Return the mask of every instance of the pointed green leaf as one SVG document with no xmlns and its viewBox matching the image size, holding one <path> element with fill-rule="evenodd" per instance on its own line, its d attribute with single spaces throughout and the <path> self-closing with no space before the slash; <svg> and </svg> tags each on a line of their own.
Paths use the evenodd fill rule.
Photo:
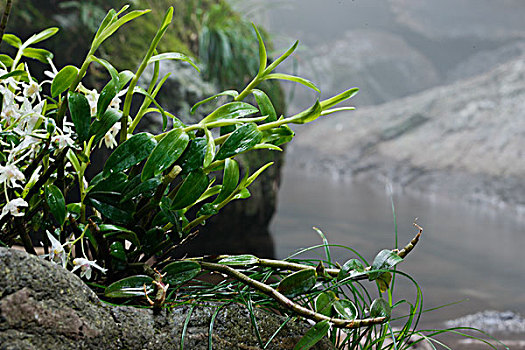
<svg viewBox="0 0 525 350">
<path fill-rule="evenodd" d="M 239 180 L 239 167 L 237 162 L 233 159 L 228 158 L 225 160 L 225 164 L 223 176 L 223 182 L 221 190 L 219 194 L 213 203 L 220 203 L 230 196 L 237 187 Z"/>
<path fill-rule="evenodd" d="M 263 131 L 263 137 L 262 142 L 272 144 L 278 146 L 290 142 L 293 138 L 295 134 L 291 128 L 286 125 L 283 125 L 279 127 L 266 130 Z"/>
<path fill-rule="evenodd" d="M 262 38 L 256 26 L 252 23 L 252 25 L 256 33 L 258 41 L 259 51 L 259 70 L 257 75 L 260 76 L 263 74 L 266 67 L 267 61 L 267 55 L 264 43 Z"/>
<path fill-rule="evenodd" d="M 105 113 L 112 101 L 119 92 L 119 84 L 118 79 L 111 79 L 101 91 L 97 103 L 97 110 L 96 115 L 98 119 Z"/>
<path fill-rule="evenodd" d="M 72 121 L 75 127 L 76 132 L 78 136 L 79 141 L 82 142 L 88 139 L 90 130 L 91 114 L 89 103 L 87 99 L 83 94 L 75 92 L 69 92 L 68 97 L 68 105 Z"/>
<path fill-rule="evenodd" d="M 104 28 L 95 39 L 92 44 L 92 52 L 94 52 L 97 47 L 110 36 L 124 24 L 146 13 L 150 12 L 150 10 L 135 10 L 123 16 L 117 20 L 113 22 Z"/>
<path fill-rule="evenodd" d="M 258 109 L 251 105 L 247 103 L 243 102 L 230 102 L 218 108 L 202 120 L 201 120 L 199 124 L 203 125 L 220 120 L 225 119 L 234 119 L 257 113 Z"/>
<path fill-rule="evenodd" d="M 99 227 L 100 231 L 103 235 L 106 240 L 118 239 L 122 239 L 127 240 L 136 246 L 140 246 L 140 242 L 135 232 L 132 231 L 124 227 L 119 226 L 110 224 L 100 224 Z"/>
<path fill-rule="evenodd" d="M 0 62 L 8 68 L 12 66 L 13 62 L 13 59 L 7 55 L 3 54 L 0 54 Z"/>
<path fill-rule="evenodd" d="M 296 82 L 312 89 L 320 93 L 320 90 L 310 81 L 306 79 L 296 76 L 280 73 L 272 73 L 272 74 L 265 75 L 264 80 L 276 79 L 280 80 L 284 80 Z"/>
<path fill-rule="evenodd" d="M 204 128 L 205 133 L 207 142 L 206 151 L 204 158 L 203 165 L 205 168 L 209 166 L 212 162 L 215 156 L 216 145 L 215 144 L 213 136 L 210 131 L 206 128 Z"/>
<path fill-rule="evenodd" d="M 22 55 L 30 58 L 35 59 L 43 63 L 48 63 L 48 60 L 52 60 L 54 56 L 50 51 L 44 49 L 36 48 L 28 48 L 30 47 L 23 49 Z"/>
<path fill-rule="evenodd" d="M 129 210 L 133 210 L 135 208 L 124 205 L 118 205 L 118 196 L 115 196 L 114 200 L 110 200 L 106 196 L 105 200 L 98 198 L 89 197 L 85 199 L 87 203 L 92 206 L 104 216 L 113 221 L 117 223 L 126 224 L 130 222 L 132 218 L 132 212 Z"/>
<path fill-rule="evenodd" d="M 182 168 L 182 174 L 187 174 L 203 166 L 205 156 L 207 149 L 207 138 L 197 138 L 190 141 L 189 145 L 181 156 L 176 163 Z"/>
<path fill-rule="evenodd" d="M 162 269 L 162 273 L 166 274 L 163 278 L 163 282 L 171 286 L 175 287 L 183 284 L 191 280 L 200 274 L 201 268 L 199 264 L 195 262 L 189 261 L 176 261 L 167 265 Z"/>
<path fill-rule="evenodd" d="M 141 195 L 145 198 L 151 197 L 157 188 L 161 185 L 161 181 L 159 178 L 154 177 L 147 180 L 141 183 L 135 187 L 128 191 L 123 193 L 124 196 L 122 197 L 121 202 L 127 201 Z"/>
<path fill-rule="evenodd" d="M 392 268 L 403 260 L 397 253 L 391 250 L 385 249 L 377 254 L 371 267 L 371 271 L 369 274 L 369 280 L 374 280 L 378 278 L 384 271 L 379 271 L 373 272 L 376 270 L 387 270 Z"/>
<path fill-rule="evenodd" d="M 370 307 L 370 317 L 385 317 L 389 319 L 391 315 L 391 308 L 389 304 L 386 300 L 382 298 L 378 298 L 373 301 Z"/>
<path fill-rule="evenodd" d="M 205 99 L 196 103 L 190 110 L 190 113 L 193 114 L 197 108 L 201 105 L 217 98 L 221 96 L 230 96 L 234 98 L 238 96 L 239 94 L 237 91 L 233 90 L 227 90 L 222 92 L 221 92 Z"/>
<path fill-rule="evenodd" d="M 317 278 L 315 270 L 311 269 L 304 269 L 289 275 L 281 280 L 276 290 L 288 297 L 293 297 L 305 293 L 314 287 Z"/>
<path fill-rule="evenodd" d="M 356 307 L 352 301 L 345 299 L 341 299 L 343 300 L 339 300 L 335 301 L 334 306 L 333 304 L 335 310 L 341 317 L 342 318 L 348 320 L 353 320 L 357 318 L 358 312 Z"/>
<path fill-rule="evenodd" d="M 153 56 L 149 59 L 148 64 L 158 61 L 165 60 L 181 60 L 186 62 L 193 66 L 199 73 L 201 71 L 200 70 L 193 62 L 189 57 L 183 54 L 175 52 L 170 52 L 168 53 L 164 53 Z"/>
<path fill-rule="evenodd" d="M 96 40 L 99 36 L 101 32 L 105 29 L 112 23 L 114 23 L 117 19 L 117 15 L 115 10 L 114 9 L 110 9 L 107 13 L 105 17 L 99 26 L 95 35 L 94 40 Z"/>
<path fill-rule="evenodd" d="M 104 294 L 106 297 L 119 298 L 125 298 L 141 296 L 145 295 L 145 289 L 148 294 L 154 292 L 155 289 L 152 283 L 154 278 L 144 275 L 137 275 L 125 278 L 111 284 L 105 289 Z"/>
<path fill-rule="evenodd" d="M 365 268 L 364 266 L 359 260 L 355 259 L 350 259 L 342 266 L 338 274 L 337 279 L 340 281 L 348 277 L 352 277 L 366 273 L 365 272 Z"/>
<path fill-rule="evenodd" d="M 32 35 L 24 44 L 25 46 L 29 46 L 47 39 L 56 34 L 59 30 L 57 27 L 53 27 L 45 29 L 39 33 Z"/>
<path fill-rule="evenodd" d="M 233 132 L 226 140 L 217 153 L 215 160 L 222 160 L 243 152 L 248 150 L 254 146 L 259 143 L 262 138 L 262 132 L 258 130 L 257 125 L 253 123 L 249 123 L 240 127 Z"/>
<path fill-rule="evenodd" d="M 56 185 L 50 184 L 45 189 L 46 202 L 48 205 L 51 213 L 57 222 L 62 226 L 64 222 L 66 217 L 66 211 L 67 213 L 64 196 L 61 191 Z"/>
<path fill-rule="evenodd" d="M 237 194 L 231 199 L 233 200 L 242 199 L 246 199 L 250 197 L 251 195 L 251 194 L 247 188 L 244 188 Z"/>
<path fill-rule="evenodd" d="M 113 173 L 119 172 L 139 163 L 150 155 L 157 143 L 153 135 L 146 133 L 140 133 L 133 136 L 117 147 L 109 157 L 104 167 L 103 176 L 106 177 Z"/>
<path fill-rule="evenodd" d="M 18 76 L 23 77 L 27 77 L 27 72 L 26 72 L 23 70 L 15 70 L 0 76 L 0 80 L 2 80 L 6 79 L 10 77 L 16 77 Z"/>
<path fill-rule="evenodd" d="M 317 100 L 315 104 L 311 107 L 310 108 L 291 117 L 290 118 L 290 122 L 296 124 L 304 124 L 313 121 L 318 118 L 321 114 L 322 110 L 321 106 L 318 100 Z"/>
<path fill-rule="evenodd" d="M 13 34 L 4 34 L 2 38 L 2 41 L 16 48 L 20 48 L 22 46 L 22 42 L 20 38 L 19 38 Z"/>
<path fill-rule="evenodd" d="M 357 94 L 359 90 L 358 88 L 352 88 L 350 89 L 345 91 L 335 96 L 320 102 L 322 110 L 326 110 L 348 99 L 349 99 Z"/>
<path fill-rule="evenodd" d="M 78 68 L 71 65 L 69 65 L 62 68 L 57 74 L 53 80 L 51 86 L 51 97 L 56 97 L 57 96 L 69 88 L 69 87 L 77 77 L 78 73 Z"/>
<path fill-rule="evenodd" d="M 173 199 L 172 209 L 175 210 L 182 209 L 192 204 L 198 200 L 201 195 L 205 192 L 208 186 L 209 182 L 208 176 L 200 169 L 197 169 L 189 174 L 183 182 Z"/>
<path fill-rule="evenodd" d="M 118 241 L 114 242 L 110 245 L 110 256 L 114 259 L 116 259 L 120 261 L 125 262 L 127 261 L 127 258 L 124 247 L 122 243 Z"/>
<path fill-rule="evenodd" d="M 141 177 L 142 181 L 160 175 L 165 170 L 175 163 L 185 150 L 189 142 L 189 136 L 180 128 L 176 128 L 167 133 L 152 151 L 144 166 Z"/>
<path fill-rule="evenodd" d="M 127 83 L 132 80 L 135 75 L 134 74 L 134 73 L 128 70 L 125 70 L 119 73 L 118 74 L 119 87 L 118 90 L 120 91 L 124 88 Z"/>
<path fill-rule="evenodd" d="M 294 348 L 294 350 L 306 350 L 311 348 L 327 335 L 330 328 L 329 320 L 323 320 L 314 325 L 311 329 L 307 331 L 303 337 L 297 343 Z"/>
<path fill-rule="evenodd" d="M 258 170 L 248 177 L 244 185 L 246 187 L 247 187 L 256 180 L 257 177 L 269 167 L 274 164 L 274 162 L 270 162 L 260 167 Z"/>
<path fill-rule="evenodd" d="M 266 121 L 269 122 L 276 121 L 277 117 L 275 109 L 271 101 L 267 95 L 262 91 L 257 89 L 253 89 L 252 92 L 254 96 L 259 107 L 259 109 L 261 113 L 261 115 L 267 115 L 268 117 Z"/>
<path fill-rule="evenodd" d="M 293 45 L 282 55 L 279 57 L 273 62 L 265 69 L 264 74 L 268 74 L 272 71 L 281 63 L 294 52 L 297 47 L 299 43 L 298 41 L 295 41 Z"/>
<path fill-rule="evenodd" d="M 260 261 L 259 260 L 256 256 L 245 254 L 247 255 L 239 255 L 229 256 L 218 261 L 219 265 L 220 264 L 231 266 L 247 266 L 256 264 Z"/>
<path fill-rule="evenodd" d="M 95 138 L 93 144 L 97 144 L 106 134 L 112 127 L 116 123 L 120 120 L 122 116 L 122 112 L 112 109 L 107 109 L 100 119 L 95 119 L 91 125 L 89 131 L 89 137 L 95 135 Z"/>
</svg>

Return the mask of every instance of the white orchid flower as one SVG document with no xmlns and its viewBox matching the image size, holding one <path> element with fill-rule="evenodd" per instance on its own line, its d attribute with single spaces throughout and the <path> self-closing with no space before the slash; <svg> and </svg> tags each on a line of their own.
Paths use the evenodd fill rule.
<svg viewBox="0 0 525 350">
<path fill-rule="evenodd" d="M 49 231 L 46 231 L 47 233 L 48 238 L 51 244 L 51 250 L 49 254 L 50 260 L 56 263 L 61 263 L 62 267 L 66 268 L 67 256 L 63 246 L 66 244 L 62 245 Z"/>
<path fill-rule="evenodd" d="M 103 141 L 108 149 L 111 149 L 117 146 L 116 136 L 117 136 L 121 128 L 121 124 L 117 121 L 104 136 L 102 140 L 98 143 L 100 148 Z"/>
<path fill-rule="evenodd" d="M 24 181 L 25 177 L 23 173 L 13 164 L 8 164 L 5 166 L 0 165 L 0 183 L 4 183 L 8 187 L 23 187 L 15 182 L 17 181 Z"/>
<path fill-rule="evenodd" d="M 85 277 L 89 280 L 91 278 L 91 274 L 92 268 L 95 268 L 99 270 L 103 273 L 106 273 L 107 269 L 100 267 L 95 261 L 91 261 L 87 259 L 83 258 L 75 258 L 73 261 L 74 269 L 73 267 L 72 272 L 77 271 L 80 267 L 81 271 L 80 277 Z"/>
<path fill-rule="evenodd" d="M 9 213 L 13 216 L 23 216 L 24 214 L 22 211 L 21 213 L 19 207 L 27 207 L 28 203 L 24 200 L 21 198 L 17 198 L 15 199 L 10 201 L 5 204 L 0 215 L 0 219 L 2 218 Z"/>
</svg>

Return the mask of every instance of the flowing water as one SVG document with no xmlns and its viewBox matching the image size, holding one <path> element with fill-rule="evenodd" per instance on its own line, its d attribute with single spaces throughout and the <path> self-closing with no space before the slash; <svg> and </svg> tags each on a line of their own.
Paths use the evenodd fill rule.
<svg viewBox="0 0 525 350">
<path fill-rule="evenodd" d="M 405 245 L 417 232 L 412 225 L 414 218 L 424 229 L 422 239 L 414 250 L 398 268 L 414 277 L 424 292 L 424 308 L 432 308 L 453 302 L 462 301 L 458 304 L 427 313 L 423 316 L 423 324 L 438 327 L 446 320 L 488 309 L 502 311 L 511 310 L 525 315 L 525 260 L 523 252 L 525 248 L 525 220 L 492 209 L 394 192 L 394 204 L 397 220 L 400 247 Z M 315 177 L 302 175 L 297 171 L 286 169 L 279 197 L 278 210 L 271 226 L 277 257 L 282 258 L 301 248 L 321 244 L 321 239 L 311 227 L 316 226 L 325 233 L 330 243 L 344 245 L 355 249 L 363 255 L 370 262 L 380 249 L 393 248 L 395 236 L 394 221 L 390 197 L 383 187 L 374 184 L 338 182 L 326 177 Z M 396 283 L 396 296 L 414 300 L 414 289 L 409 281 L 399 279 Z M 333 258 L 341 263 L 356 256 L 347 250 L 333 247 Z M 324 257 L 323 251 L 319 250 L 320 258 Z M 310 253 L 311 258 L 317 254 Z"/>
</svg>

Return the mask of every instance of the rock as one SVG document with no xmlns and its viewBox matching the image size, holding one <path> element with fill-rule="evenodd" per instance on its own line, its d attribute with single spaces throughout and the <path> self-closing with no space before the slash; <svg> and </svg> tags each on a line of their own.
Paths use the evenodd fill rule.
<svg viewBox="0 0 525 350">
<path fill-rule="evenodd" d="M 497 333 L 502 334 L 509 334 L 511 333 L 525 335 L 525 318 L 518 314 L 512 311 L 506 311 L 502 312 L 491 310 L 486 310 L 473 314 L 464 316 L 457 319 L 451 320 L 445 322 L 445 327 L 473 327 L 489 334 L 493 334 Z"/>
<path fill-rule="evenodd" d="M 17 250 L 0 248 L 0 349 L 18 349 L 53 350 L 69 349 L 179 349 L 182 327 L 189 313 L 189 306 L 181 306 L 155 314 L 150 310 L 102 303 L 94 293 L 75 275 L 55 264 Z M 214 322 L 213 333 L 213 349 L 258 349 L 258 343 L 246 308 L 233 303 L 222 308 Z M 192 312 L 184 344 L 186 349 L 208 349 L 208 331 L 211 317 L 217 308 L 208 306 L 197 306 Z M 291 349 L 310 326 L 304 322 L 288 322 L 271 344 L 269 349 Z M 283 322 L 285 318 L 255 310 L 263 341 L 267 341 Z M 331 349 L 330 343 L 326 340 L 317 344 L 316 349 Z"/>
<path fill-rule="evenodd" d="M 422 93 L 375 107 L 363 108 L 354 112 L 320 120 L 315 126 L 299 132 L 297 138 L 290 148 L 290 162 L 314 171 L 329 172 L 337 176 L 391 181 L 415 192 L 435 193 L 455 199 L 488 202 L 518 210 L 525 210 L 525 163 L 523 159 L 525 125 L 523 112 L 525 108 L 525 56 L 502 65 L 489 73 L 450 85 L 432 89 Z"/>
<path fill-rule="evenodd" d="M 505 0 L 498 2 L 487 0 L 446 0 L 436 1 L 428 0 L 424 1 L 418 0 L 390 0 L 392 10 L 396 13 L 398 22 L 429 38 L 442 40 L 460 37 L 477 37 L 486 39 L 501 40 L 525 37 L 525 28 L 523 24 L 523 16 L 525 12 L 525 3 L 520 0 Z"/>
</svg>

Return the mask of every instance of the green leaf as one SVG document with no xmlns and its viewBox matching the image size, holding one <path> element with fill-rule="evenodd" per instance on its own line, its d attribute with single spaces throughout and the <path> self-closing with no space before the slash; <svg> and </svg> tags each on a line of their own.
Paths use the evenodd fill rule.
<svg viewBox="0 0 525 350">
<path fill-rule="evenodd" d="M 275 109 L 271 101 L 267 95 L 262 91 L 257 89 L 253 89 L 252 92 L 259 107 L 259 109 L 261 113 L 262 116 L 266 115 L 269 117 L 265 120 L 268 122 L 272 122 L 277 120 L 277 117 Z"/>
<path fill-rule="evenodd" d="M 314 325 L 311 329 L 307 331 L 303 337 L 298 341 L 293 350 L 306 350 L 311 348 L 327 335 L 330 328 L 329 320 L 323 320 Z"/>
<path fill-rule="evenodd" d="M 22 53 L 23 56 L 38 60 L 39 61 L 43 63 L 48 63 L 48 60 L 52 60 L 54 56 L 50 51 L 44 49 L 36 48 L 25 48 Z"/>
<path fill-rule="evenodd" d="M 182 209 L 196 202 L 199 198 L 206 190 L 208 186 L 209 182 L 208 176 L 200 169 L 197 169 L 189 174 L 185 179 L 174 197 L 171 209 L 175 210 Z"/>
<path fill-rule="evenodd" d="M 231 157 L 248 150 L 254 146 L 259 143 L 262 138 L 262 132 L 258 130 L 257 125 L 253 123 L 249 123 L 240 127 L 233 132 L 226 140 L 217 153 L 215 160 L 222 160 Z"/>
<path fill-rule="evenodd" d="M 157 143 L 153 135 L 146 133 L 140 133 L 133 136 L 117 147 L 109 157 L 104 167 L 103 176 L 106 177 L 113 173 L 119 172 L 139 163 L 150 155 Z"/>
<path fill-rule="evenodd" d="M 15 77 L 17 76 L 26 77 L 28 73 L 23 70 L 15 70 L 0 76 L 0 80 L 2 80 L 6 79 L 10 77 Z"/>
<path fill-rule="evenodd" d="M 112 109 L 107 109 L 100 119 L 94 120 L 90 127 L 89 137 L 95 135 L 94 144 L 98 143 L 106 134 L 110 130 L 114 124 L 120 120 L 122 116 L 122 112 Z"/>
<path fill-rule="evenodd" d="M 16 48 L 20 48 L 22 46 L 22 42 L 21 39 L 16 36 L 12 34 L 4 34 L 2 38 L 2 41 Z"/>
<path fill-rule="evenodd" d="M 96 40 L 99 36 L 101 32 L 105 29 L 112 23 L 114 23 L 117 19 L 117 15 L 115 10 L 114 9 L 110 9 L 107 13 L 105 17 L 99 26 L 95 35 L 94 40 Z"/>
<path fill-rule="evenodd" d="M 129 81 L 131 81 L 135 75 L 134 73 L 128 70 L 124 70 L 118 74 L 119 88 L 118 90 L 121 91 Z"/>
<path fill-rule="evenodd" d="M 111 284 L 105 289 L 104 294 L 106 297 L 119 298 L 125 298 L 141 296 L 145 296 L 145 289 L 148 294 L 154 292 L 155 289 L 152 283 L 154 278 L 144 275 L 135 275 L 120 280 Z"/>
<path fill-rule="evenodd" d="M 88 188 L 88 195 L 97 192 L 116 192 L 120 193 L 126 184 L 127 179 L 127 175 L 122 172 L 112 174 L 106 178 L 105 178 L 99 173 L 92 179 L 89 187 Z"/>
<path fill-rule="evenodd" d="M 377 317 L 385 317 L 389 319 L 391 315 L 391 308 L 389 304 L 386 300 L 382 298 L 378 298 L 373 301 L 370 307 L 370 317 L 374 318 Z"/>
<path fill-rule="evenodd" d="M 51 213 L 55 219 L 59 224 L 59 225 L 63 225 L 65 220 L 67 211 L 64 197 L 61 191 L 56 185 L 50 184 L 45 189 L 46 201 L 49 207 Z"/>
<path fill-rule="evenodd" d="M 51 27 L 46 29 L 45 29 L 39 33 L 33 35 L 25 42 L 24 43 L 25 46 L 27 46 L 40 42 L 49 38 L 56 34 L 59 30 L 57 27 Z"/>
<path fill-rule="evenodd" d="M 245 187 L 247 187 L 256 180 L 257 177 L 269 167 L 274 164 L 274 162 L 270 162 L 260 167 L 258 170 L 248 177 L 244 184 Z"/>
<path fill-rule="evenodd" d="M 215 156 L 216 145 L 215 144 L 213 136 L 210 131 L 206 128 L 204 128 L 205 133 L 207 142 L 205 157 L 204 155 L 203 167 L 208 167 L 212 162 Z"/>
<path fill-rule="evenodd" d="M 140 242 L 135 232 L 132 231 L 124 227 L 119 226 L 110 224 L 100 224 L 99 227 L 100 231 L 103 235 L 106 240 L 118 239 L 122 239 L 127 240 L 136 246 L 140 246 Z"/>
<path fill-rule="evenodd" d="M 237 194 L 231 199 L 233 200 L 242 199 L 246 199 L 250 197 L 251 195 L 251 194 L 248 189 L 244 188 Z"/>
<path fill-rule="evenodd" d="M 97 110 L 96 115 L 98 119 L 105 113 L 112 101 L 119 92 L 119 83 L 118 79 L 111 79 L 101 91 L 97 103 Z"/>
<path fill-rule="evenodd" d="M 267 55 L 265 47 L 264 42 L 256 26 L 252 23 L 252 25 L 256 33 L 258 41 L 259 53 L 259 70 L 257 76 L 262 76 L 266 67 L 267 61 Z"/>
<path fill-rule="evenodd" d="M 403 260 L 397 253 L 391 250 L 385 249 L 377 254 L 371 267 L 371 271 L 369 274 L 369 280 L 371 281 L 376 279 L 385 271 L 375 271 L 378 270 L 387 270 L 392 268 Z"/>
<path fill-rule="evenodd" d="M 229 256 L 218 261 L 219 265 L 220 264 L 231 266 L 247 266 L 256 264 L 260 261 L 259 260 L 256 256 L 245 254 L 247 255 L 237 255 Z"/>
<path fill-rule="evenodd" d="M 352 301 L 345 299 L 341 299 L 343 300 L 339 300 L 335 301 L 334 306 L 333 304 L 335 310 L 341 317 L 342 318 L 348 320 L 353 320 L 357 318 L 358 312 L 356 307 Z"/>
<path fill-rule="evenodd" d="M 239 180 L 239 176 L 240 176 L 238 163 L 233 159 L 228 158 L 225 160 L 225 164 L 223 176 L 223 183 L 219 194 L 213 203 L 220 203 L 229 197 L 234 191 L 237 187 Z"/>
<path fill-rule="evenodd" d="M 111 201 L 107 199 L 105 201 L 99 198 L 95 199 L 96 198 L 90 197 L 86 198 L 86 203 L 92 206 L 104 216 L 113 221 L 117 223 L 125 224 L 129 223 L 132 219 L 132 212 L 128 210 L 135 210 L 131 207 L 120 206 L 117 204 L 119 199 L 116 195 L 115 201 Z"/>
<path fill-rule="evenodd" d="M 318 118 L 321 114 L 322 110 L 321 106 L 318 100 L 317 100 L 315 104 L 311 107 L 310 108 L 291 117 L 290 118 L 290 122 L 296 124 L 304 124 L 313 121 Z"/>
<path fill-rule="evenodd" d="M 201 268 L 199 264 L 195 262 L 189 261 L 175 261 L 165 266 L 161 271 L 166 274 L 163 278 L 163 282 L 170 285 L 174 287 L 179 286 L 191 280 L 200 274 Z"/>
<path fill-rule="evenodd" d="M 149 156 L 143 169 L 141 177 L 142 181 L 157 176 L 174 164 L 183 153 L 189 142 L 189 136 L 180 128 L 176 128 L 165 134 L 161 141 L 158 143 Z"/>
<path fill-rule="evenodd" d="M 243 102 L 231 102 L 221 106 L 198 123 L 204 125 L 224 119 L 234 119 L 257 113 L 259 110 L 253 106 L 247 103 Z"/>
<path fill-rule="evenodd" d="M 299 83 L 316 91 L 320 94 L 320 90 L 310 81 L 306 79 L 299 77 L 291 75 L 280 73 L 272 73 L 272 74 L 265 75 L 264 80 L 276 79 L 280 80 L 284 80 L 291 81 Z"/>
<path fill-rule="evenodd" d="M 199 168 L 202 167 L 207 149 L 207 138 L 197 138 L 190 141 L 189 145 L 181 156 L 176 163 L 182 168 L 182 174 L 187 174 L 194 171 Z"/>
<path fill-rule="evenodd" d="M 352 88 L 350 89 L 345 91 L 335 96 L 320 102 L 321 106 L 321 107 L 323 111 L 332 107 L 354 96 L 358 93 L 359 89 L 357 88 Z"/>
<path fill-rule="evenodd" d="M 375 280 L 377 285 L 378 285 L 379 290 L 383 293 L 387 291 L 389 287 L 392 280 L 392 274 L 389 272 L 384 272 Z"/>
<path fill-rule="evenodd" d="M 69 92 L 68 97 L 68 104 L 72 121 L 75 127 L 76 132 L 78 136 L 78 139 L 81 143 L 89 138 L 90 127 L 91 117 L 91 112 L 89 103 L 87 99 L 83 94 L 75 92 Z"/>
<path fill-rule="evenodd" d="M 146 13 L 150 12 L 150 10 L 135 10 L 123 16 L 116 21 L 114 21 L 103 29 L 99 34 L 94 40 L 92 44 L 92 48 L 91 51 L 94 52 L 98 46 L 110 36 L 124 24 Z"/>
<path fill-rule="evenodd" d="M 62 68 L 57 74 L 54 78 L 51 85 L 51 97 L 55 97 L 68 89 L 69 87 L 77 77 L 79 70 L 75 66 L 69 65 Z"/>
<path fill-rule="evenodd" d="M 110 256 L 113 258 L 118 260 L 122 262 L 126 262 L 127 258 L 124 247 L 122 243 L 118 241 L 114 242 L 110 245 Z"/>
<path fill-rule="evenodd" d="M 303 294 L 313 288 L 316 282 L 317 276 L 315 270 L 311 269 L 304 269 L 289 275 L 280 281 L 276 290 L 289 297 L 293 297 L 298 295 Z"/>
<path fill-rule="evenodd" d="M 353 277 L 359 275 L 365 274 L 365 268 L 364 266 L 359 260 L 355 259 L 351 259 L 344 263 L 339 272 L 337 277 L 338 281 L 340 281 L 348 277 Z"/>
<path fill-rule="evenodd" d="M 269 143 L 278 146 L 282 144 L 290 142 L 293 138 L 295 134 L 291 128 L 286 125 L 283 125 L 279 127 L 266 130 L 263 131 L 263 138 L 261 141 L 265 143 Z"/>
<path fill-rule="evenodd" d="M 328 292 L 323 292 L 319 294 L 315 300 L 315 310 L 316 312 L 326 316 L 329 317 L 332 315 L 332 307 L 335 301 L 336 301 L 336 297 L 335 293 L 331 291 L 326 291 Z"/>
<path fill-rule="evenodd" d="M 230 96 L 234 98 L 238 96 L 239 94 L 237 91 L 233 90 L 227 90 L 222 92 L 221 92 L 205 99 L 196 103 L 195 106 L 194 104 L 190 110 L 190 114 L 194 114 L 195 110 L 201 105 L 208 102 L 221 96 Z"/>
<path fill-rule="evenodd" d="M 181 60 L 186 62 L 193 66 L 199 73 L 201 71 L 200 70 L 193 62 L 189 57 L 183 54 L 175 52 L 170 52 L 168 53 L 164 53 L 153 56 L 149 59 L 148 64 L 158 61 L 165 60 Z"/>
<path fill-rule="evenodd" d="M 0 62 L 8 68 L 12 66 L 13 62 L 13 59 L 7 55 L 3 54 L 0 54 Z M 4 37 L 5 39 L 5 36 Z"/>
<path fill-rule="evenodd" d="M 264 74 L 267 74 L 274 70 L 277 66 L 281 63 L 294 52 L 297 47 L 299 43 L 298 41 L 295 41 L 293 45 L 282 55 L 279 57 L 273 62 L 265 69 Z"/>
<path fill-rule="evenodd" d="M 144 197 L 151 197 L 155 191 L 161 184 L 161 180 L 155 177 L 147 180 L 141 183 L 127 192 L 123 193 L 124 196 L 122 197 L 121 202 L 124 202 L 134 198 L 140 195 Z"/>
</svg>

